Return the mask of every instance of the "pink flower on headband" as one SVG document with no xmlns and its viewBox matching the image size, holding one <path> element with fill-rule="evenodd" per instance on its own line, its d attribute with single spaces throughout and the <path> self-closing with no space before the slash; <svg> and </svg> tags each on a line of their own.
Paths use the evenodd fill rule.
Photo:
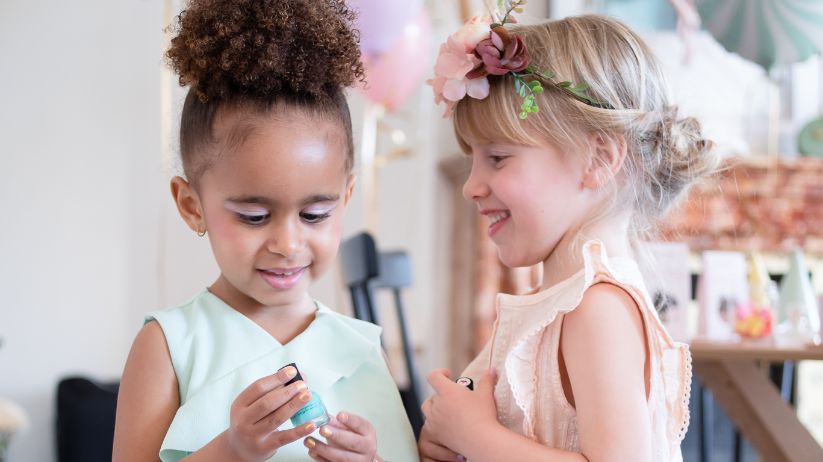
<svg viewBox="0 0 823 462">
<path fill-rule="evenodd" d="M 589 96 L 586 82 L 575 84 L 570 81 L 554 81 L 555 73 L 549 69 L 541 70 L 535 66 L 531 66 L 524 39 L 519 35 L 511 33 L 505 28 L 506 24 L 515 23 L 512 12 L 521 12 L 526 0 L 508 0 L 497 4 L 506 6 L 505 13 L 499 21 L 493 24 L 486 18 L 474 17 L 448 38 L 447 42 L 441 46 L 435 66 L 435 77 L 427 81 L 433 88 L 436 104 L 446 102 L 444 117 L 450 116 L 456 103 L 467 95 L 476 99 L 486 99 L 490 90 L 488 75 L 512 75 L 514 82 L 514 90 L 523 99 L 519 119 L 526 119 L 530 113 L 539 112 L 535 96 L 544 92 L 543 82 L 551 85 L 569 96 L 593 107 L 604 109 L 613 109 L 612 105 Z"/>
<path fill-rule="evenodd" d="M 483 99 L 489 95 L 489 81 L 483 76 L 470 78 L 466 75 L 482 63 L 481 58 L 476 56 L 474 50 L 479 42 L 489 37 L 490 21 L 486 18 L 474 17 L 450 37 L 440 48 L 435 67 L 435 77 L 427 81 L 433 88 L 436 103 L 447 102 L 444 117 L 448 117 L 451 113 L 456 102 L 468 95 L 473 98 Z"/>
<path fill-rule="evenodd" d="M 503 26 L 498 26 L 493 28 L 488 37 L 477 44 L 474 51 L 475 56 L 482 61 L 482 65 L 478 66 L 467 75 L 468 78 L 474 78 L 483 77 L 489 74 L 498 75 L 504 75 L 510 72 L 519 72 L 525 70 L 529 63 L 529 58 L 524 41 L 520 36 L 511 36 Z"/>
<path fill-rule="evenodd" d="M 491 21 L 488 17 L 482 16 L 475 16 L 470 19 L 457 31 L 451 37 L 464 46 L 465 53 L 471 54 L 479 42 L 489 37 L 489 32 Z"/>
</svg>

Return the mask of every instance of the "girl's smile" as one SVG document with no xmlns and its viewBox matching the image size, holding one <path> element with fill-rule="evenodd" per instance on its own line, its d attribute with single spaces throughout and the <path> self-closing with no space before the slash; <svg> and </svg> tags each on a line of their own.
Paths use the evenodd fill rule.
<svg viewBox="0 0 823 462">
<path fill-rule="evenodd" d="M 493 237 L 508 221 L 512 214 L 507 210 L 481 210 L 480 213 L 488 217 L 489 221 L 488 234 L 489 237 Z"/>
<path fill-rule="evenodd" d="M 286 290 L 290 289 L 297 285 L 308 267 L 307 265 L 302 267 L 290 268 L 257 269 L 264 280 L 275 289 Z"/>
</svg>

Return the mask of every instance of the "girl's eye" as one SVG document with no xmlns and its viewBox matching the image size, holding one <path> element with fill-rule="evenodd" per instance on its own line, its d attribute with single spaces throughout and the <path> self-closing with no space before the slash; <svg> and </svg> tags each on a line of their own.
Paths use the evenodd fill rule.
<svg viewBox="0 0 823 462">
<path fill-rule="evenodd" d="M 253 215 L 249 215 L 240 213 L 236 213 L 237 218 L 242 222 L 251 225 L 260 225 L 266 222 L 271 214 Z"/>
<path fill-rule="evenodd" d="M 494 155 L 490 155 L 489 158 L 494 165 L 497 165 L 507 158 L 507 156 Z"/>
<path fill-rule="evenodd" d="M 312 224 L 321 222 L 330 217 L 331 213 L 329 212 L 316 213 L 308 212 L 302 212 L 300 215 L 303 220 L 308 223 Z"/>
</svg>

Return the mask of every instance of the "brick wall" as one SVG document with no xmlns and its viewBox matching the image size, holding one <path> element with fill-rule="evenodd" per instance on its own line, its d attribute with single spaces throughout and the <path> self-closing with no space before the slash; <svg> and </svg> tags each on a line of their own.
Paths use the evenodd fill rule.
<svg viewBox="0 0 823 462">
<path fill-rule="evenodd" d="M 674 210 L 662 224 L 661 231 L 665 239 L 686 241 L 693 250 L 713 249 L 756 250 L 767 252 L 784 252 L 799 244 L 808 254 L 823 255 L 823 159 L 812 158 L 784 159 L 735 160 L 727 162 L 720 173 L 694 187 L 686 201 Z"/>
</svg>

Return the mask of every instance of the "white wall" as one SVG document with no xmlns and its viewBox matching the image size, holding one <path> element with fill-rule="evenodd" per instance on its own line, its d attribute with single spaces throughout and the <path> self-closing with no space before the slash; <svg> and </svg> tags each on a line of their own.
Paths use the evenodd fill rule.
<svg viewBox="0 0 823 462">
<path fill-rule="evenodd" d="M 0 286 L 3 298 L 0 308 L 0 396 L 21 403 L 30 415 L 32 426 L 11 445 L 11 461 L 45 461 L 53 459 L 54 392 L 58 378 L 78 372 L 102 379 L 118 377 L 139 319 L 134 314 L 157 302 L 151 274 L 158 197 L 163 193 L 157 186 L 159 167 L 159 110 L 160 1 L 94 1 L 76 2 L 5 0 L 0 7 L 0 84 L 0 137 L 3 147 L 0 156 Z"/>
<path fill-rule="evenodd" d="M 3 147 L 0 153 L 0 324 L 0 398 L 16 401 L 30 414 L 31 426 L 12 443 L 10 462 L 54 461 L 54 397 L 57 380 L 69 374 L 81 374 L 102 380 L 118 378 L 133 338 L 146 311 L 181 302 L 215 278 L 216 270 L 205 238 L 197 238 L 179 219 L 168 194 L 169 154 L 173 155 L 181 90 L 168 88 L 175 82 L 162 79 L 163 0 L 141 0 L 66 2 L 55 0 L 4 0 L 0 5 L 0 137 Z M 452 148 L 438 149 L 439 132 L 451 127 L 439 118 L 427 86 L 411 97 L 402 117 L 408 117 L 413 157 L 388 164 L 381 172 L 379 182 L 381 220 L 376 238 L 383 249 L 405 249 L 411 254 L 416 285 L 405 294 L 414 341 L 422 349 L 420 371 L 447 364 L 446 250 L 449 236 L 441 232 L 444 206 L 437 164 L 441 153 L 453 153 Z M 350 308 L 337 271 L 330 272 L 313 287 L 314 296 L 345 312 Z M 350 236 L 364 227 L 363 199 L 358 189 L 346 213 L 345 234 Z M 432 15 L 439 31 L 432 47 L 455 28 L 452 5 L 438 5 Z M 357 143 L 362 120 L 363 98 L 352 91 L 352 112 Z M 164 122 L 163 113 L 170 113 L 172 122 Z"/>
</svg>

